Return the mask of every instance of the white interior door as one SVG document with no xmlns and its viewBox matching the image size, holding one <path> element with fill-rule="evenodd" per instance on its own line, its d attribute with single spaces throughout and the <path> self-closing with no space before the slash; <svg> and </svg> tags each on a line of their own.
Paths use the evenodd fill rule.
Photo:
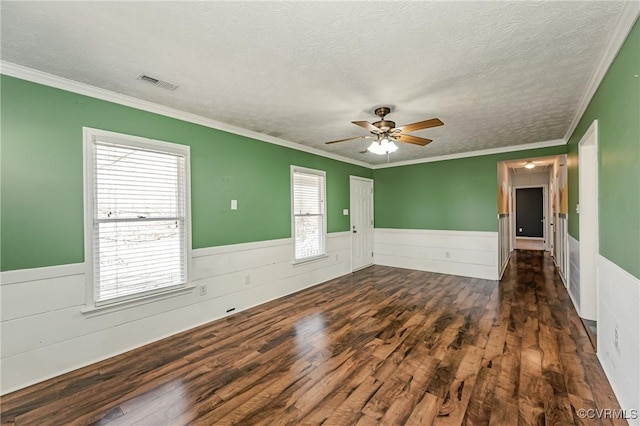
<svg viewBox="0 0 640 426">
<path fill-rule="evenodd" d="M 352 269 L 354 271 L 373 264 L 373 180 L 354 176 L 350 176 L 350 202 Z"/>
</svg>

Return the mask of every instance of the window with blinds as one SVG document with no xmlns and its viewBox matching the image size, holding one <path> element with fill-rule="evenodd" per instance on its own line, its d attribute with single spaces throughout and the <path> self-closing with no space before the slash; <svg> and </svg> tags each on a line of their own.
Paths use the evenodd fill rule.
<svg viewBox="0 0 640 426">
<path fill-rule="evenodd" d="M 187 282 L 188 249 L 189 245 L 187 205 L 188 201 L 188 147 L 164 142 L 145 140 L 144 144 L 127 142 L 125 134 L 122 141 L 104 137 L 92 137 L 90 149 L 91 191 L 93 300 L 96 306 L 135 298 L 184 286 Z"/>
<path fill-rule="evenodd" d="M 294 255 L 296 261 L 309 259 L 326 254 L 326 231 L 325 208 L 325 172 L 292 166 L 291 172 L 292 190 L 292 212 Z"/>
</svg>

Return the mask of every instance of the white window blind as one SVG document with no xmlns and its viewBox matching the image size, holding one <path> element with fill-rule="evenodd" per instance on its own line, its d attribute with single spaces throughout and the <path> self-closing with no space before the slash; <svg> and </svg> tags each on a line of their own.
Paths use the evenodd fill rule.
<svg viewBox="0 0 640 426">
<path fill-rule="evenodd" d="M 187 181 L 184 153 L 158 151 L 124 143 L 105 142 L 95 138 L 92 145 L 93 197 L 93 273 L 94 297 L 96 305 L 118 301 L 169 289 L 173 287 L 185 285 L 187 280 L 187 257 L 188 227 L 186 223 Z"/>
<path fill-rule="evenodd" d="M 325 176 L 324 172 L 307 169 L 292 168 L 292 198 L 294 246 L 294 256 L 296 261 L 320 256 L 326 254 L 325 189 Z"/>
</svg>

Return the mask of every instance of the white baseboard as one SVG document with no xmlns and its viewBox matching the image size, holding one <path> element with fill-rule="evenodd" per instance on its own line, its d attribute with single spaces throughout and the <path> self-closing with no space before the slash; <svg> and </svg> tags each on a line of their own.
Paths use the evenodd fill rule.
<svg viewBox="0 0 640 426">
<path fill-rule="evenodd" d="M 499 273 L 498 280 L 501 280 L 508 265 L 512 252 L 509 252 L 505 260 L 504 264 L 503 264 Z"/>
<path fill-rule="evenodd" d="M 597 340 L 598 346 L 597 353 L 606 375 L 622 408 L 626 410 L 640 410 L 640 280 L 604 257 L 598 255 L 598 299 Z M 618 347 L 615 346 L 616 329 L 617 333 Z"/>
<path fill-rule="evenodd" d="M 554 264 L 557 269 L 558 274 L 565 288 L 567 288 L 568 284 L 563 274 L 562 274 L 558 264 L 555 258 L 553 258 L 554 262 Z"/>
<path fill-rule="evenodd" d="M 81 313 L 85 303 L 85 264 L 66 265 L 0 273 L 1 311 L 1 362 L 0 394 L 5 394 L 99 361 L 208 322 L 230 315 L 227 310 L 234 308 L 235 313 L 346 274 L 350 272 L 350 232 L 340 232 L 327 235 L 327 258 L 294 267 L 291 263 L 291 239 L 274 240 L 193 250 L 192 269 L 192 284 L 207 286 L 207 295 L 201 297 L 197 291 L 92 317 L 86 317 Z M 251 284 L 245 284 L 248 275 Z"/>
<path fill-rule="evenodd" d="M 420 230 L 376 228 L 374 232 L 374 264 L 390 266 L 478 278 L 494 280 L 498 280 L 498 232 Z"/>
</svg>

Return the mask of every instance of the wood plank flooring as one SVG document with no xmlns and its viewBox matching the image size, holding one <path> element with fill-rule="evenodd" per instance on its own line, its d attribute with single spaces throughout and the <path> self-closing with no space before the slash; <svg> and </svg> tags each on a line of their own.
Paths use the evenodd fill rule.
<svg viewBox="0 0 640 426">
<path fill-rule="evenodd" d="M 590 421 L 577 416 L 580 408 L 619 408 L 585 331 L 548 256 L 543 251 L 515 251 L 502 282 L 489 281 L 387 267 L 375 266 L 211 323 L 2 397 L 1 424 L 32 425 L 186 425 L 294 425 L 303 424 L 348 425 L 518 425 L 625 424 L 623 420 Z"/>
</svg>

